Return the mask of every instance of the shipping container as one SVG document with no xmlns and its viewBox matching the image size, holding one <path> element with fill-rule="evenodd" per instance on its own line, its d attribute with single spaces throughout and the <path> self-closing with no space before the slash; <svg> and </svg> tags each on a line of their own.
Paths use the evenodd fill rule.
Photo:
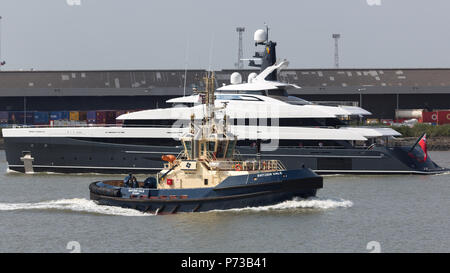
<svg viewBox="0 0 450 273">
<path fill-rule="evenodd" d="M 49 113 L 47 112 L 34 112 L 34 124 L 37 125 L 48 125 L 49 123 Z"/>
<path fill-rule="evenodd" d="M 436 110 L 438 111 L 427 112 L 423 112 L 423 121 L 428 123 L 439 124 L 441 125 L 446 124 L 450 124 L 450 110 Z"/>
<path fill-rule="evenodd" d="M 54 112 L 50 112 L 49 119 L 52 120 L 62 120 L 62 112 L 60 111 L 52 111 Z"/>
<path fill-rule="evenodd" d="M 106 111 L 96 111 L 96 124 L 104 124 L 102 125 L 106 124 Z"/>
<path fill-rule="evenodd" d="M 4 111 L 0 111 L 0 124 L 8 124 L 9 115 L 8 112 Z"/>
<path fill-rule="evenodd" d="M 87 123 L 90 124 L 95 124 L 96 122 L 96 111 L 88 111 L 87 114 Z"/>
<path fill-rule="evenodd" d="M 110 124 L 109 125 L 117 123 L 116 122 L 116 111 L 106 111 L 105 116 L 105 117 L 106 124 Z"/>
<path fill-rule="evenodd" d="M 398 120 L 405 120 L 416 119 L 420 122 L 422 122 L 423 114 L 424 109 L 396 109 L 395 114 L 395 119 Z"/>
<path fill-rule="evenodd" d="M 73 111 L 69 112 L 69 120 L 74 121 L 78 121 L 79 119 L 79 112 L 77 111 Z"/>
<path fill-rule="evenodd" d="M 26 113 L 22 111 L 12 111 L 14 112 L 9 112 L 8 117 L 8 122 L 9 124 L 24 125 L 32 125 L 34 122 L 34 113 L 32 112 L 26 112 Z"/>
<path fill-rule="evenodd" d="M 69 120 L 70 116 L 69 112 L 65 111 L 52 111 L 54 112 L 50 112 L 49 120 Z"/>
<path fill-rule="evenodd" d="M 87 112 L 85 111 L 79 111 L 79 121 L 86 122 L 87 120 Z"/>
<path fill-rule="evenodd" d="M 62 111 L 61 113 L 63 121 L 64 120 L 70 120 L 70 112 L 68 111 Z"/>
<path fill-rule="evenodd" d="M 126 114 L 130 112 L 126 110 L 119 110 L 117 111 L 116 112 L 116 118 L 115 122 L 118 126 L 119 125 L 123 124 L 123 120 L 116 119 L 120 116 L 124 114 Z"/>
</svg>

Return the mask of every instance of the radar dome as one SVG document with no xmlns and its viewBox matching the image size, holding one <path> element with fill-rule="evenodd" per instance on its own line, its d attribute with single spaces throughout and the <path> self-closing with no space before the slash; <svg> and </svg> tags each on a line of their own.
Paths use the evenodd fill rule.
<svg viewBox="0 0 450 273">
<path fill-rule="evenodd" d="M 257 73 L 253 72 L 249 74 L 248 77 L 248 83 L 252 83 L 255 78 L 257 77 Z"/>
<path fill-rule="evenodd" d="M 230 79 L 231 84 L 238 84 L 242 83 L 242 77 L 240 73 L 236 72 L 235 72 L 231 74 Z"/>
<path fill-rule="evenodd" d="M 260 43 L 262 43 L 266 41 L 267 39 L 267 33 L 266 31 L 262 29 L 258 29 L 254 34 L 254 38 L 255 42 Z"/>
</svg>

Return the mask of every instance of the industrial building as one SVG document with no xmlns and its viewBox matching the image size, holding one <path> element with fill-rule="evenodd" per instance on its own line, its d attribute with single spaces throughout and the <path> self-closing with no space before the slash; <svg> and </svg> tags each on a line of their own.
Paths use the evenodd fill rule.
<svg viewBox="0 0 450 273">
<path fill-rule="evenodd" d="M 119 70 L 115 71 L 0 71 L 0 112 L 66 111 L 123 110 L 148 109 L 167 106 L 165 102 L 168 99 L 191 94 L 193 86 L 202 89 L 205 70 Z M 332 104 L 349 104 L 358 105 L 373 113 L 373 118 L 394 119 L 396 109 L 425 109 L 429 110 L 450 108 L 450 69 L 337 69 L 289 69 L 281 71 L 279 80 L 299 85 L 301 89 L 289 91 L 290 95 L 297 96 L 307 100 Z M 230 76 L 235 70 L 221 70 L 216 72 L 217 87 L 229 83 Z M 242 74 L 244 81 L 253 70 L 238 70 Z"/>
</svg>

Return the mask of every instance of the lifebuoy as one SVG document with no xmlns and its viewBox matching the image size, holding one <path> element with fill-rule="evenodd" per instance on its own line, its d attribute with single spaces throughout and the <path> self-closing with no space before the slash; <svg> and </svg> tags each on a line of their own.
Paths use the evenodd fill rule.
<svg viewBox="0 0 450 273">
<path fill-rule="evenodd" d="M 237 171 L 241 171 L 242 169 L 241 163 L 240 165 L 239 163 L 235 165 L 235 170 Z"/>
</svg>

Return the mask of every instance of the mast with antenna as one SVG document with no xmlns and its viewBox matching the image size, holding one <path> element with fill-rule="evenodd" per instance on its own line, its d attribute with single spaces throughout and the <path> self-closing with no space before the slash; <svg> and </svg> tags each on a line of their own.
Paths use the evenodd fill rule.
<svg viewBox="0 0 450 273">
<path fill-rule="evenodd" d="M 3 60 L 2 59 L 1 50 L 2 36 L 1 38 L 2 32 L 2 19 L 3 19 L 1 15 L 0 18 L 0 70 L 1 68 L 1 67 L 5 65 L 7 63 Z"/>
<path fill-rule="evenodd" d="M 185 68 L 184 77 L 184 81 L 183 96 L 186 96 L 186 91 L 187 75 L 187 71 L 188 59 L 189 43 L 189 38 L 187 41 L 185 56 Z"/>
<path fill-rule="evenodd" d="M 209 57 L 209 64 L 208 71 L 212 71 L 212 57 L 213 51 L 214 41 L 214 37 L 215 33 L 213 31 L 211 38 L 210 46 Z"/>
</svg>

